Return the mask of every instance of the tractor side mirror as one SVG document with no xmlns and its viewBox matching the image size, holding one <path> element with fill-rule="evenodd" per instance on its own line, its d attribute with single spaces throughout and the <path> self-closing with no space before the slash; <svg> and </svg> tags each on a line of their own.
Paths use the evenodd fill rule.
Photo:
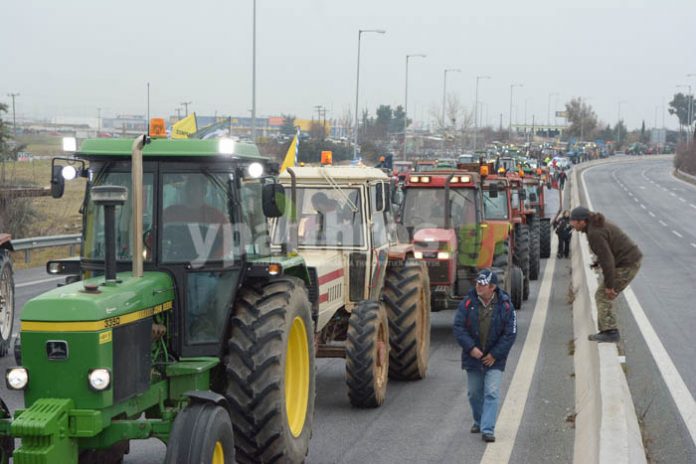
<svg viewBox="0 0 696 464">
<path fill-rule="evenodd" d="M 50 184 L 51 192 L 51 196 L 55 199 L 61 198 L 64 194 L 65 180 L 62 174 L 63 166 L 54 164 L 52 167 L 52 172 Z"/>
<path fill-rule="evenodd" d="M 529 196 L 529 201 L 533 203 L 537 202 L 537 194 L 535 193 L 530 193 Z"/>
<path fill-rule="evenodd" d="M 262 206 L 265 217 L 272 218 L 280 217 L 284 214 L 286 203 L 285 205 L 286 200 L 284 187 L 281 184 L 275 183 L 263 185 L 262 196 Z"/>
</svg>

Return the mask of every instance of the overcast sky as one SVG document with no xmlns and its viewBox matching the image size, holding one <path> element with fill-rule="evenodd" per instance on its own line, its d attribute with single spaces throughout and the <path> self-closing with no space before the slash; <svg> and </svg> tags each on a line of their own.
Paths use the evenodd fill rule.
<svg viewBox="0 0 696 464">
<path fill-rule="evenodd" d="M 354 106 L 358 29 L 386 29 L 386 35 L 362 34 L 360 107 L 373 111 L 380 104 L 404 104 L 405 54 L 425 53 L 427 58 L 411 59 L 409 70 L 409 115 L 417 120 L 428 119 L 432 111 L 442 106 L 444 68 L 460 68 L 462 73 L 448 73 L 448 88 L 466 107 L 473 107 L 476 75 L 489 75 L 492 79 L 479 81 L 483 118 L 497 126 L 501 112 L 507 126 L 511 83 L 523 83 L 514 93 L 513 121 L 531 120 L 546 122 L 550 93 L 559 93 L 558 110 L 572 97 L 581 96 L 593 106 L 601 121 L 615 124 L 619 106 L 629 128 L 638 128 L 644 119 L 647 127 L 662 126 L 662 110 L 680 85 L 689 83 L 696 89 L 696 64 L 696 0 L 527 0 L 470 1 L 452 0 L 257 0 L 257 116 L 289 113 L 310 119 L 315 105 L 324 105 L 335 118 Z M 17 114 L 29 116 L 95 116 L 100 106 L 103 116 L 146 113 L 146 83 L 151 82 L 151 115 L 172 115 L 181 101 L 193 101 L 189 109 L 201 114 L 250 114 L 252 80 L 252 0 L 180 2 L 176 1 L 6 0 L 0 9 L 0 101 L 11 101 L 5 94 L 18 91 Z M 676 118 L 665 114 L 667 127 L 676 127 Z M 550 97 L 553 112 L 557 97 Z"/>
</svg>

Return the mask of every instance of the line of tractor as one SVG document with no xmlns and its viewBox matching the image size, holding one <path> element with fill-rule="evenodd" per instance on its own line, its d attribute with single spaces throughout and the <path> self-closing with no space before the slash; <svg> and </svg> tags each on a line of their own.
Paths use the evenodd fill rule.
<svg viewBox="0 0 696 464">
<path fill-rule="evenodd" d="M 385 403 L 388 381 L 417 381 L 428 374 L 431 311 L 454 308 L 470 288 L 478 269 L 495 268 L 518 310 L 529 294 L 529 281 L 539 278 L 539 260 L 550 255 L 550 226 L 544 210 L 544 179 L 535 172 L 519 172 L 483 162 L 423 173 L 406 173 L 401 180 L 378 168 L 331 165 L 328 156 L 320 166 L 292 167 L 278 173 L 277 164 L 259 155 L 256 145 L 234 140 L 170 140 L 160 137 L 156 120 L 151 135 L 130 140 L 98 139 L 67 143 L 70 153 L 53 160 L 51 191 L 55 199 L 62 196 L 65 183 L 79 176 L 88 179 L 83 202 L 82 248 L 79 258 L 50 261 L 47 272 L 65 276 L 65 283 L 25 303 L 18 338 L 10 347 L 14 311 L 9 237 L 0 237 L 0 354 L 12 351 L 17 364 L 6 372 L 7 388 L 24 393 L 24 407 L 11 413 L 3 402 L 0 412 L 0 463 L 121 463 L 131 440 L 155 437 L 167 444 L 165 463 L 234 462 L 303 462 L 308 452 L 314 414 L 316 357 L 344 358 L 347 399 L 356 408 L 375 408 Z"/>
</svg>

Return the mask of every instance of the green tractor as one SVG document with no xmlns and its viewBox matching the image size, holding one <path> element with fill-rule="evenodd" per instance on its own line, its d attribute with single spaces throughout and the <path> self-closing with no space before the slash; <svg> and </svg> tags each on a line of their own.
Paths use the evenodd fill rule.
<svg viewBox="0 0 696 464">
<path fill-rule="evenodd" d="M 230 140 L 165 140 L 142 136 L 134 140 L 85 140 L 72 158 L 53 159 L 52 195 L 61 197 L 65 179 L 86 176 L 81 259 L 48 262 L 48 273 L 67 275 L 66 284 L 28 301 L 22 310 L 19 343 L 14 349 L 17 365 L 5 373 L 9 390 L 23 391 L 25 407 L 10 417 L 7 408 L 0 416 L 0 444 L 3 450 L 0 462 L 7 463 L 11 453 L 14 463 L 120 463 L 129 449 L 129 440 L 155 437 L 167 444 L 166 463 L 221 463 L 302 462 L 308 452 L 315 398 L 313 326 L 307 268 L 301 258 L 286 252 L 271 253 L 267 218 L 280 216 L 284 210 L 284 188 L 272 177 L 274 165 L 260 155 L 255 145 Z M 14 438 L 21 442 L 13 452 Z"/>
</svg>

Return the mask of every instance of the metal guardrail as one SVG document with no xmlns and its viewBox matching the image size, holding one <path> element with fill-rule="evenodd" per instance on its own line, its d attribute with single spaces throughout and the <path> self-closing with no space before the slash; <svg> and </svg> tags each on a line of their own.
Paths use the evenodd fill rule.
<svg viewBox="0 0 696 464">
<path fill-rule="evenodd" d="M 24 251 L 24 261 L 29 262 L 32 250 L 42 248 L 47 248 L 61 246 L 70 246 L 70 255 L 75 254 L 75 247 L 81 245 L 82 241 L 80 234 L 73 234 L 69 235 L 61 235 L 41 237 L 36 237 L 12 240 L 12 246 L 15 251 Z"/>
</svg>

